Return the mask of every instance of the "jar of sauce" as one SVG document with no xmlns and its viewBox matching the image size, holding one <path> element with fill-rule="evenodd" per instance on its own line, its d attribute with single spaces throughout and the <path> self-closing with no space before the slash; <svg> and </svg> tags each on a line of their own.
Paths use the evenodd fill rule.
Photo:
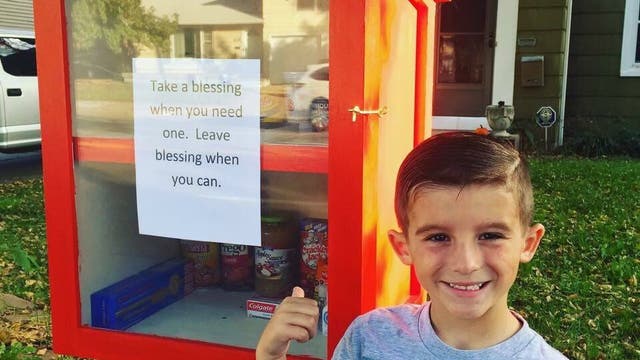
<svg viewBox="0 0 640 360">
<path fill-rule="evenodd" d="M 288 296 L 291 292 L 295 282 L 296 271 L 298 267 L 297 254 L 298 245 L 296 228 L 293 222 L 284 217 L 278 216 L 263 216 L 261 224 L 262 237 L 261 235 L 262 246 L 255 249 L 255 291 L 259 296 L 275 298 L 280 298 Z"/>
</svg>

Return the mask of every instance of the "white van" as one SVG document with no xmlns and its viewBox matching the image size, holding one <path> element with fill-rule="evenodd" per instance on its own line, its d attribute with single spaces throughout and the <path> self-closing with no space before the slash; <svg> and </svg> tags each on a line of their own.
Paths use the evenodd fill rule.
<svg viewBox="0 0 640 360">
<path fill-rule="evenodd" d="M 18 30 L 0 29 L 0 151 L 12 151 L 31 148 L 40 145 L 41 140 L 39 114 L 38 88 L 35 53 L 35 36 L 33 32 Z"/>
</svg>

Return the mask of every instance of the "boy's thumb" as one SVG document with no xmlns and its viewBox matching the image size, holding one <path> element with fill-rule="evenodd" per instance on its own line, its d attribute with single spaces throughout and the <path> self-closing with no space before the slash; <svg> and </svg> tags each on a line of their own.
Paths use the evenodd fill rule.
<svg viewBox="0 0 640 360">
<path fill-rule="evenodd" d="M 295 286 L 293 289 L 292 293 L 292 297 L 300 297 L 300 298 L 304 297 L 304 291 L 301 287 Z"/>
</svg>

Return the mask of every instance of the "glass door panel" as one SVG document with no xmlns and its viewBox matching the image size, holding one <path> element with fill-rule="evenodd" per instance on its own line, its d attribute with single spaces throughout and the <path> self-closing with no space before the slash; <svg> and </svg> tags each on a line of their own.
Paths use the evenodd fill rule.
<svg viewBox="0 0 640 360">
<path fill-rule="evenodd" d="M 283 295 L 268 299 L 253 299 L 269 291 L 255 291 L 260 276 L 289 274 L 300 284 L 301 269 L 310 283 L 307 293 L 324 301 L 321 276 L 316 279 L 318 264 L 326 260 L 327 189 L 328 97 L 329 75 L 328 52 L 328 1 L 251 0 L 206 2 L 193 0 L 180 1 L 142 0 L 140 7 L 121 4 L 113 7 L 81 0 L 67 0 L 68 20 L 70 81 L 74 146 L 79 272 L 82 323 L 89 326 L 253 348 L 266 323 L 265 319 L 250 316 L 267 316 Z M 178 236 L 169 237 L 140 234 L 138 221 L 139 213 L 134 145 L 135 126 L 134 59 L 208 59 L 212 61 L 255 58 L 259 63 L 259 121 L 254 125 L 260 134 L 260 193 L 261 223 L 264 228 L 274 222 L 296 240 L 287 244 L 290 266 L 276 269 L 258 267 L 267 255 L 260 255 L 257 247 L 241 248 L 227 246 L 235 239 L 211 237 L 188 242 Z M 291 353 L 326 357 L 326 337 L 320 335 L 308 344 L 293 343 Z M 115 284 L 121 284 L 110 290 L 112 304 L 95 294 Z M 306 248 L 299 242 L 310 237 L 322 250 Z M 224 225 L 240 230 L 248 219 L 238 218 L 236 222 Z M 305 269 L 300 262 L 303 256 L 314 259 Z M 182 140 L 188 139 L 177 131 L 166 136 Z M 290 287 L 293 282 L 276 281 L 271 284 L 280 283 Z M 181 222 L 190 223 L 193 219 L 183 218 Z"/>
</svg>

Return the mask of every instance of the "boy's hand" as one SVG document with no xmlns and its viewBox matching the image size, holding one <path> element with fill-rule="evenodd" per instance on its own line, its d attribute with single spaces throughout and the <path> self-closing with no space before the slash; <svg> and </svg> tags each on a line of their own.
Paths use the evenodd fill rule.
<svg viewBox="0 0 640 360">
<path fill-rule="evenodd" d="M 286 359 L 286 355 L 289 348 L 290 340 L 296 340 L 299 342 L 307 342 L 316 335 L 319 315 L 318 303 L 314 300 L 305 298 L 303 289 L 299 287 L 294 287 L 292 296 L 285 298 L 275 311 L 263 332 L 256 348 L 256 360 L 273 360 Z"/>
</svg>

